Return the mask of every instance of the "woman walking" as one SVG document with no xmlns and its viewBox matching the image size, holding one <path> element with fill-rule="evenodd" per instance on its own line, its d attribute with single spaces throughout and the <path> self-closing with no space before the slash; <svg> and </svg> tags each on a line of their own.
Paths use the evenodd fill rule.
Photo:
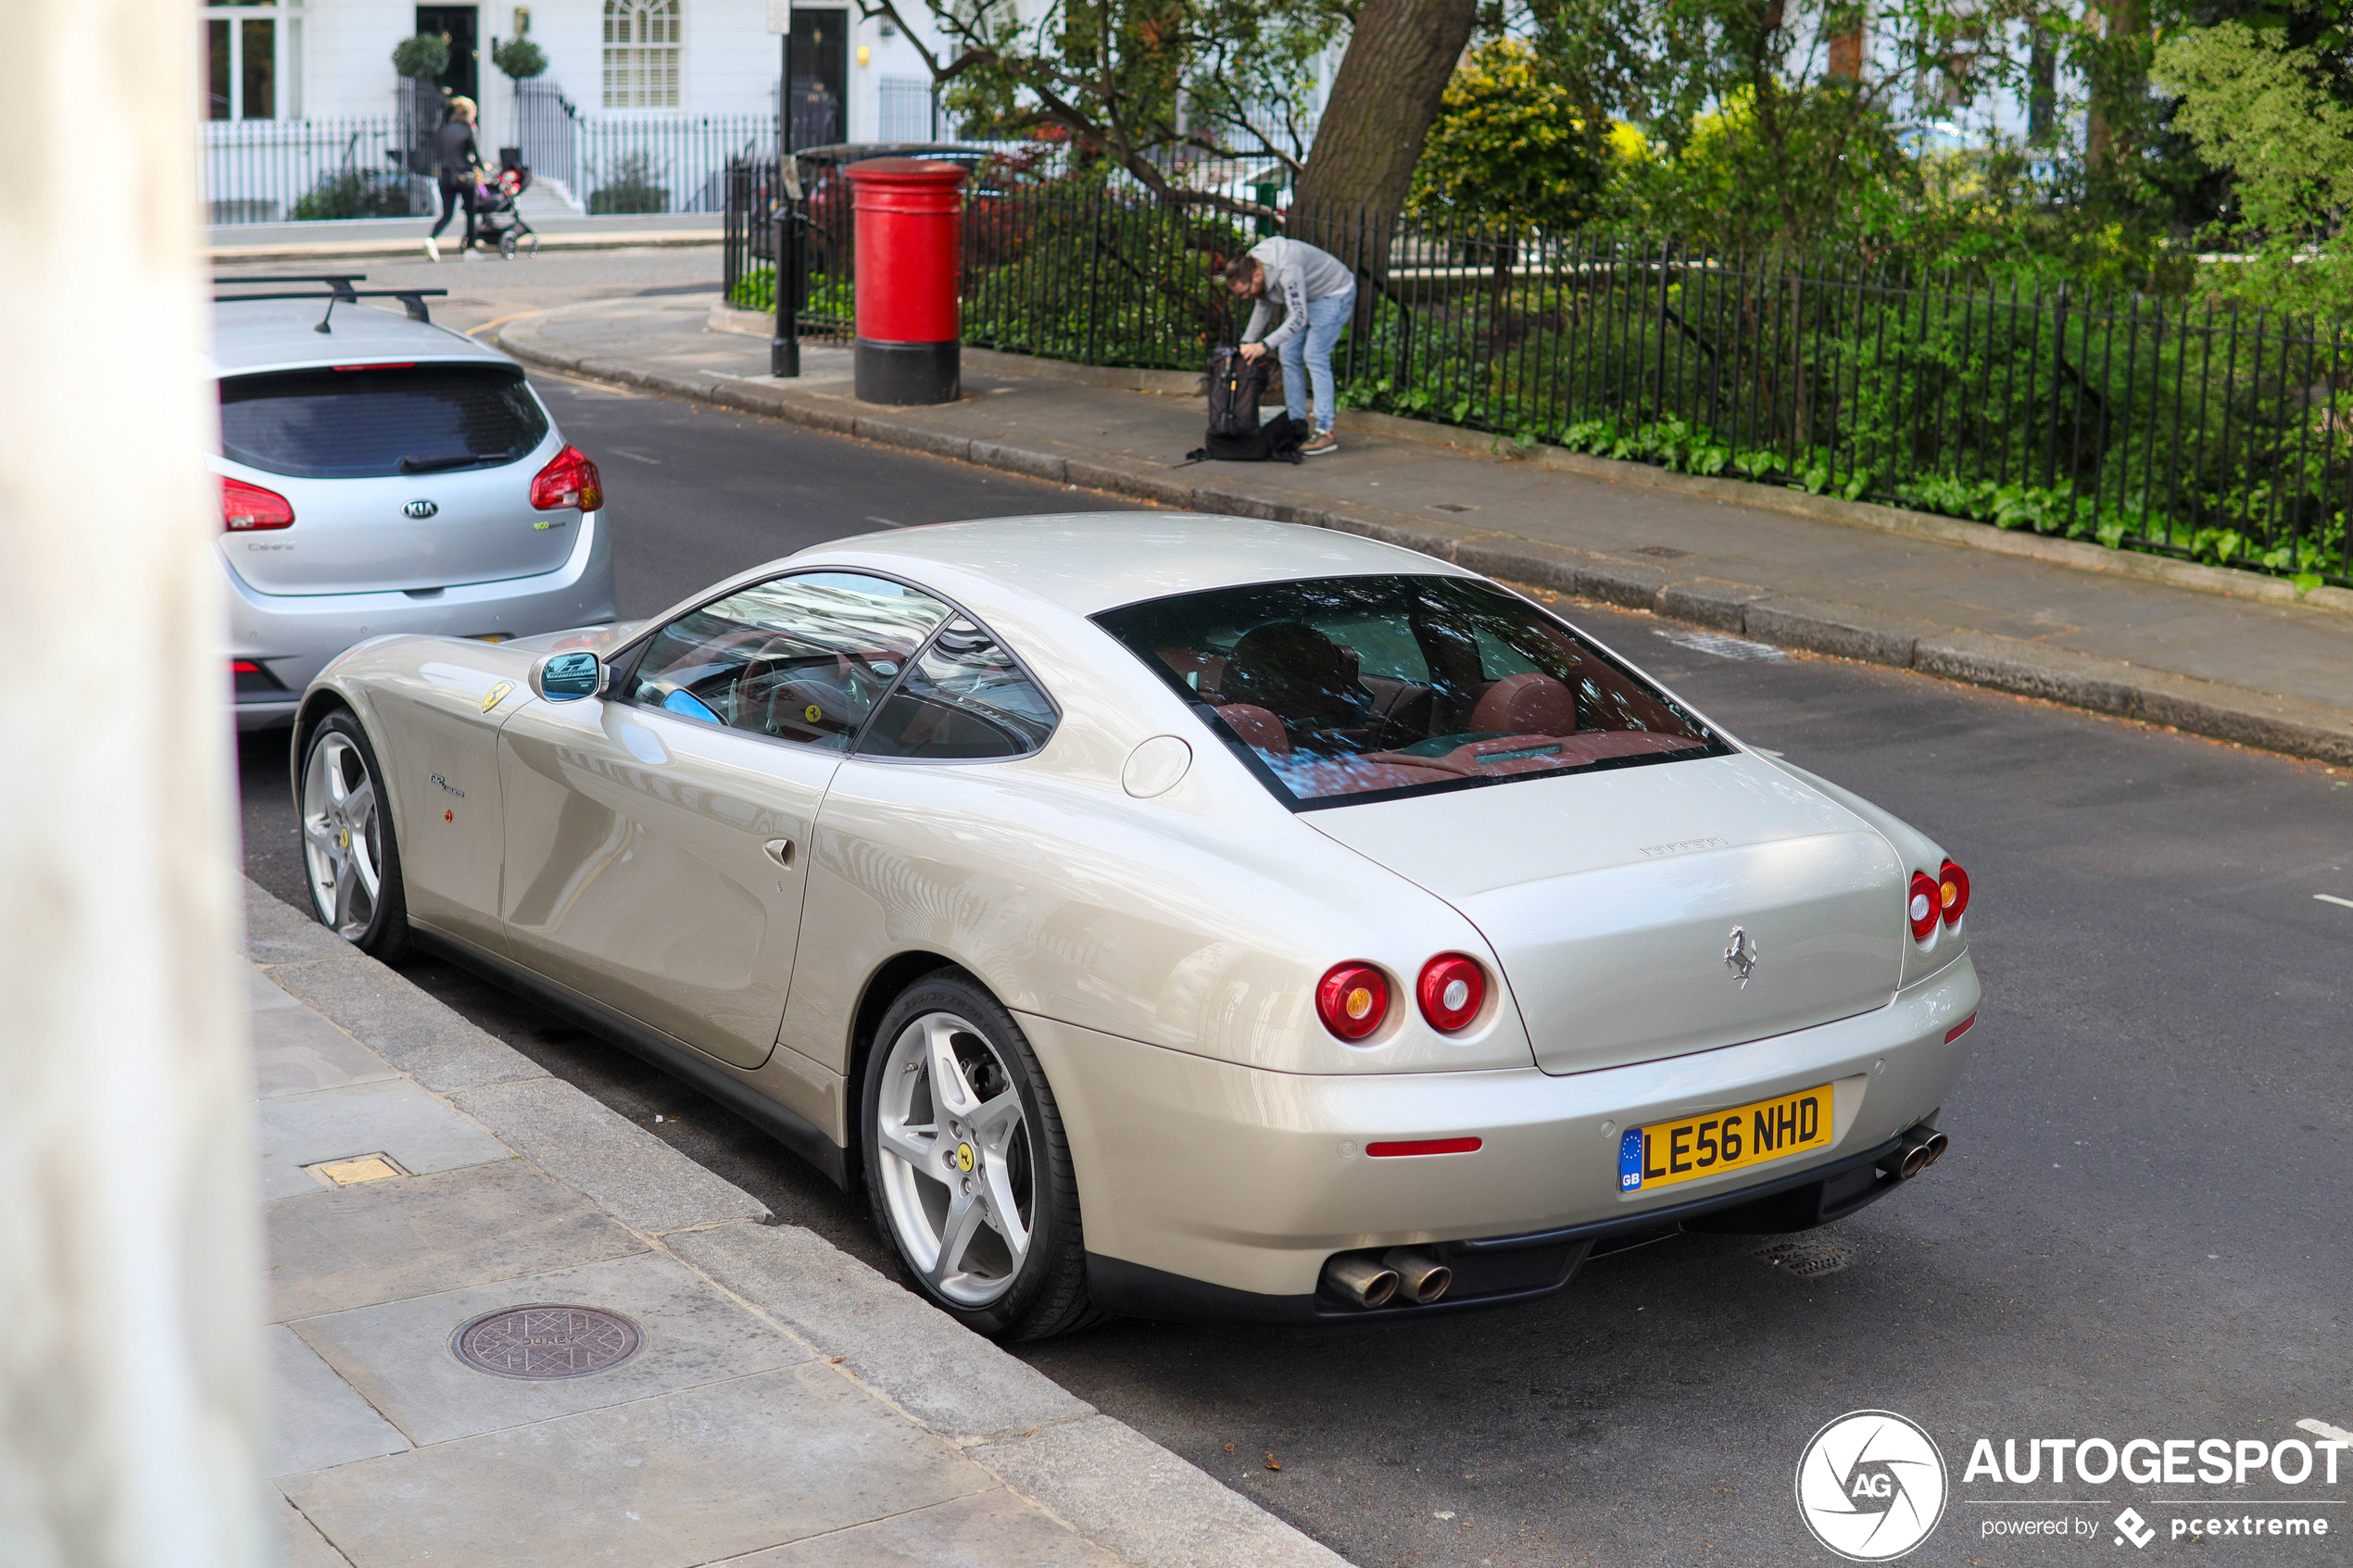
<svg viewBox="0 0 2353 1568">
<path fill-rule="evenodd" d="M 475 139 L 477 109 L 473 101 L 460 95 L 449 100 L 449 119 L 435 132 L 434 147 L 442 214 L 424 241 L 425 252 L 434 263 L 441 259 L 438 239 L 461 203 L 467 218 L 459 254 L 471 252 L 475 237 L 479 167 L 482 163 Z"/>
</svg>

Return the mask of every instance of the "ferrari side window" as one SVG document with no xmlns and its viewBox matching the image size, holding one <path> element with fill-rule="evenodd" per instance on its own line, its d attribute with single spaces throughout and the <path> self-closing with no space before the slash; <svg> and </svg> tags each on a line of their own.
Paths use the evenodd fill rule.
<svg viewBox="0 0 2353 1568">
<path fill-rule="evenodd" d="M 844 749 L 875 704 L 950 608 L 919 590 L 862 573 L 824 572 L 775 578 L 686 614 L 654 634 L 630 682 L 629 699 L 681 716 L 826 749 Z"/>
<path fill-rule="evenodd" d="M 989 634 L 965 620 L 944 626 L 884 704 L 858 747 L 862 755 L 937 760 L 968 760 L 1022 756 L 1042 747 L 1058 718 L 1050 700 Z"/>
</svg>

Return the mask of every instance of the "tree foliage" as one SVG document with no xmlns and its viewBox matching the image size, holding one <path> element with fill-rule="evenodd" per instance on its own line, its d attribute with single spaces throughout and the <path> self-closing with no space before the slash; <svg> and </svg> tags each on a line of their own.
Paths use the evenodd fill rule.
<svg viewBox="0 0 2353 1568">
<path fill-rule="evenodd" d="M 917 47 L 958 119 L 986 134 L 1018 136 L 1045 131 L 1068 137 L 1084 159 L 1109 160 L 1165 202 L 1256 213 L 1265 210 L 1226 193 L 1190 187 L 1182 179 L 1184 162 L 1202 158 L 1277 163 L 1295 172 L 1304 166 L 1312 142 L 1312 92 L 1322 55 L 1340 37 L 1353 7 L 1344 0 L 927 0 L 928 19 L 942 44 L 934 50 L 906 22 L 900 0 L 861 0 L 866 14 L 888 16 Z"/>
<path fill-rule="evenodd" d="M 1439 118 L 1424 147 L 1408 199 L 1408 211 L 1419 219 L 1492 230 L 1564 232 L 1589 221 L 1612 171 L 1608 124 L 1583 114 L 1562 83 L 1541 71 L 1532 45 L 1504 36 L 1482 44 L 1446 85 Z"/>
</svg>

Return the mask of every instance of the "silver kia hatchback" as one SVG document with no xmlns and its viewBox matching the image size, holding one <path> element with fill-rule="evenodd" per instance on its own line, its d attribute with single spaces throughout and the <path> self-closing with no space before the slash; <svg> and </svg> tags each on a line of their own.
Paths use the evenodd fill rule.
<svg viewBox="0 0 2353 1568">
<path fill-rule="evenodd" d="M 429 320 L 421 299 L 409 297 L 406 311 L 381 308 L 342 283 L 309 297 L 217 301 L 214 352 L 222 433 L 212 465 L 221 483 L 223 524 L 219 545 L 233 608 L 230 663 L 240 730 L 291 722 L 302 690 L 328 661 L 352 645 L 379 633 L 419 633 L 501 639 L 614 621 L 617 613 L 610 538 L 596 465 L 565 441 L 514 359 Z"/>
</svg>

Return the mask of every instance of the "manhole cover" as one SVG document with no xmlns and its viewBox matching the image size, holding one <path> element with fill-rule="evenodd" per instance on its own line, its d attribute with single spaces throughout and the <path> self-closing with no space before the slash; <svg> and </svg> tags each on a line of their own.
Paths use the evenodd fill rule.
<svg viewBox="0 0 2353 1568">
<path fill-rule="evenodd" d="M 1814 1278 L 1838 1272 L 1849 1266 L 1856 1257 L 1853 1248 L 1829 1237 L 1799 1236 L 1771 1243 L 1755 1250 L 1754 1256 L 1769 1265 L 1804 1278 Z"/>
<path fill-rule="evenodd" d="M 502 1309 L 468 1321 L 452 1336 L 451 1348 L 459 1360 L 483 1372 L 511 1378 L 543 1380 L 577 1377 L 608 1370 L 628 1360 L 641 1346 L 643 1336 L 635 1324 L 619 1314 L 580 1306 L 534 1304 Z"/>
</svg>

